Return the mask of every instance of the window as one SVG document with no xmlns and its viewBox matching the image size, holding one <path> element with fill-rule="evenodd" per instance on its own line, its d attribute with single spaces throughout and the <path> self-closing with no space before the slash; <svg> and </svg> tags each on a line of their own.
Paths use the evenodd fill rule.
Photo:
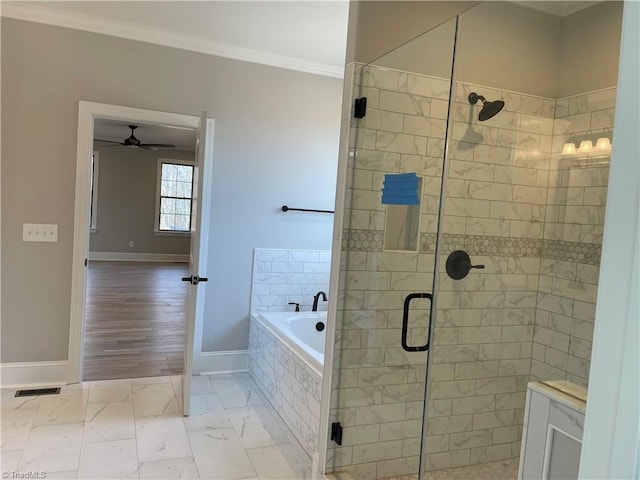
<svg viewBox="0 0 640 480">
<path fill-rule="evenodd" d="M 97 231 L 97 217 L 98 195 L 98 185 L 99 163 L 99 151 L 94 151 L 92 156 L 91 167 L 91 182 L 90 189 L 91 193 L 90 216 L 90 232 L 93 233 Z"/>
<path fill-rule="evenodd" d="M 188 161 L 158 158 L 158 177 L 156 211 L 156 232 L 163 233 L 189 233 L 191 228 L 191 214 L 193 183 L 193 163 Z"/>
</svg>

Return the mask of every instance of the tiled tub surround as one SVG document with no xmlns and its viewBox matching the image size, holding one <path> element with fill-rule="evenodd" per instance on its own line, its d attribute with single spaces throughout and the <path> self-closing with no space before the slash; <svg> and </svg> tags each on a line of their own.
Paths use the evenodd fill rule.
<svg viewBox="0 0 640 480">
<path fill-rule="evenodd" d="M 321 290 L 328 293 L 331 258 L 331 251 L 319 250 L 265 249 L 256 247 L 254 254 L 249 342 L 249 373 L 265 394 L 269 401 L 292 431 L 311 459 L 317 452 L 322 378 L 321 367 L 313 366 L 279 339 L 254 316 L 261 313 L 274 312 L 294 312 L 294 306 L 288 302 L 299 303 L 302 312 L 311 311 L 314 295 Z M 327 309 L 327 302 L 320 301 L 317 308 L 321 311 Z"/>
<path fill-rule="evenodd" d="M 557 102 L 547 203 L 545 228 L 535 326 L 531 375 L 533 380 L 565 379 L 580 385 L 587 385 L 589 371 L 604 219 L 609 171 L 610 154 L 602 156 L 562 156 L 560 152 L 566 141 L 576 142 L 576 148 L 582 139 L 593 139 L 594 144 L 599 135 L 612 137 L 616 87 L 591 93 L 562 99 Z"/>
<path fill-rule="evenodd" d="M 498 460 L 519 455 L 526 386 L 530 376 L 534 337 L 540 344 L 546 333 L 535 333 L 541 326 L 542 306 L 553 310 L 570 302 L 580 316 L 588 298 L 572 299 L 560 296 L 562 286 L 574 290 L 576 280 L 556 282 L 556 294 L 544 291 L 547 263 L 545 259 L 580 257 L 588 265 L 595 266 L 599 246 L 583 238 L 555 238 L 545 226 L 554 205 L 547 209 L 553 149 L 556 101 L 465 84 L 457 84 L 447 171 L 441 271 L 449 252 L 461 248 L 469 251 L 473 262 L 486 265 L 486 270 L 475 270 L 463 281 L 454 281 L 441 273 L 437 299 L 436 323 L 427 428 L 427 469 L 439 469 Z M 365 67 L 362 94 L 368 97 L 368 114 L 357 126 L 357 158 L 349 161 L 342 266 L 337 318 L 331 419 L 344 425 L 343 446 L 330 443 L 327 468 L 359 478 L 384 478 L 417 472 L 425 373 L 425 354 L 404 352 L 400 347 L 401 306 L 407 293 L 432 291 L 434 256 L 448 81 L 374 67 Z M 383 252 L 385 208 L 379 201 L 384 173 L 414 172 L 423 177 L 421 239 L 419 252 Z M 477 123 L 478 108 L 467 103 L 468 92 L 475 90 L 491 99 L 505 99 L 505 110 L 489 121 Z M 410 329 L 411 344 L 425 339 L 425 328 Z M 565 118 L 567 131 L 578 132 L 577 118 Z"/>
<path fill-rule="evenodd" d="M 319 250 L 265 249 L 256 247 L 254 254 L 251 305 L 251 312 L 263 312 L 294 311 L 289 302 L 299 303 L 301 310 L 311 310 L 314 295 L 319 291 L 324 291 L 328 293 L 331 256 L 331 251 Z M 328 303 L 320 301 L 318 310 L 326 310 Z"/>
<path fill-rule="evenodd" d="M 313 458 L 317 451 L 321 400 L 322 378 L 321 366 L 315 365 L 278 338 L 255 314 L 251 316 L 249 338 L 249 374 L 298 440 L 309 457 Z M 313 328 L 314 322 L 309 324 L 309 328 Z"/>
</svg>

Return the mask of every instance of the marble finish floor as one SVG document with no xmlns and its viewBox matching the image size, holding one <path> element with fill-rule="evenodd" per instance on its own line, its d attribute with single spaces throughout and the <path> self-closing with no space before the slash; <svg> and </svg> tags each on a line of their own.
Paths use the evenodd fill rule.
<svg viewBox="0 0 640 480">
<path fill-rule="evenodd" d="M 465 480 L 469 479 L 480 480 L 516 480 L 518 476 L 519 458 L 508 459 L 487 463 L 454 468 L 433 471 L 425 473 L 425 480 Z"/>
<path fill-rule="evenodd" d="M 1 405 L 1 468 L 4 478 L 23 478 L 27 472 L 44 472 L 47 479 L 237 479 L 266 480 L 305 479 L 312 477 L 309 458 L 247 374 L 193 376 L 192 414 L 188 417 L 182 417 L 180 405 L 181 376 L 172 376 L 87 382 L 63 387 L 60 395 L 14 398 L 15 390 L 2 390 Z"/>
<path fill-rule="evenodd" d="M 519 458 L 511 458 L 503 460 L 480 464 L 430 471 L 425 473 L 424 480 L 517 480 L 518 476 Z M 329 480 L 360 480 L 348 474 L 340 473 L 342 474 L 326 475 L 325 478 Z M 389 477 L 383 480 L 418 480 L 418 474 Z"/>
<path fill-rule="evenodd" d="M 517 480 L 518 476 L 519 458 L 511 458 L 503 460 L 480 464 L 430 471 L 425 473 L 424 480 Z M 388 478 L 384 480 L 416 480 L 418 475 L 405 475 L 406 476 Z"/>
</svg>

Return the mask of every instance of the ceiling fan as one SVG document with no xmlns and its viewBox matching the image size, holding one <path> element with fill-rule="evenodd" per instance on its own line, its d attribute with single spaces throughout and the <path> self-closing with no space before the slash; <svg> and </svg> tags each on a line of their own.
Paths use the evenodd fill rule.
<svg viewBox="0 0 640 480">
<path fill-rule="evenodd" d="M 133 148 L 139 148 L 152 150 L 156 150 L 160 148 L 176 148 L 175 144 L 166 144 L 156 143 L 148 144 L 142 143 L 139 139 L 135 137 L 134 131 L 138 128 L 136 125 L 127 125 L 131 130 L 131 135 L 122 142 L 118 142 L 110 140 L 98 139 L 94 139 L 97 141 L 115 144 L 113 146 L 123 146 Z"/>
</svg>

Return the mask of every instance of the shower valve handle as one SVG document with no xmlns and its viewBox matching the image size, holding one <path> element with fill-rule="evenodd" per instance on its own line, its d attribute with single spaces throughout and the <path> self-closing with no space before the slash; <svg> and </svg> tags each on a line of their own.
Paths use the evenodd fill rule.
<svg viewBox="0 0 640 480">
<path fill-rule="evenodd" d="M 460 280 L 466 277 L 469 273 L 471 269 L 484 269 L 485 265 L 473 265 L 468 254 L 464 251 L 460 250 L 456 250 L 449 255 L 446 262 L 446 271 L 450 278 L 456 280 Z"/>
<path fill-rule="evenodd" d="M 477 265 L 471 265 L 470 262 L 466 262 L 462 264 L 469 269 L 484 269 L 485 267 L 486 266 L 481 264 Z"/>
</svg>

